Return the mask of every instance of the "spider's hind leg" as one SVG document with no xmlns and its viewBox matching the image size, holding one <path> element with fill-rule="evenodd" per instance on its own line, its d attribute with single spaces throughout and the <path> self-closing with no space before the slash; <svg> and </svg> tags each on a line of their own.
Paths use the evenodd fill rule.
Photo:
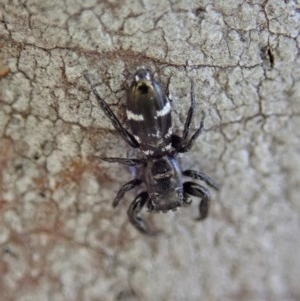
<svg viewBox="0 0 300 301">
<path fill-rule="evenodd" d="M 106 102 L 99 94 L 94 85 L 92 85 L 91 81 L 87 74 L 85 73 L 84 72 L 84 77 L 90 86 L 98 102 L 98 103 L 105 114 L 110 120 L 113 125 L 119 134 L 125 141 L 128 144 L 132 147 L 136 148 L 139 147 L 139 144 L 131 133 L 128 132 L 123 126 L 119 120 L 110 108 L 108 104 Z"/>
<path fill-rule="evenodd" d="M 100 157 L 101 160 L 112 163 L 118 163 L 130 166 L 143 165 L 147 162 L 144 159 L 128 158 L 109 157 Z"/>
<path fill-rule="evenodd" d="M 185 123 L 182 138 L 177 135 L 172 135 L 172 146 L 179 152 L 183 153 L 189 151 L 193 145 L 193 144 L 202 132 L 204 124 L 204 119 L 205 115 L 203 111 L 202 114 L 202 118 L 199 126 L 190 139 L 188 139 L 188 138 L 191 122 L 193 118 L 195 107 L 194 85 L 192 81 L 191 94 L 191 103 L 187 116 Z"/>
</svg>

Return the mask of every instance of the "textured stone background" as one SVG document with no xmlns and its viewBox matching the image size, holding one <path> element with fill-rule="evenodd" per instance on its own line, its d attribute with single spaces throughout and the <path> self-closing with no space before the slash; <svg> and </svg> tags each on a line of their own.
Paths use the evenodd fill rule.
<svg viewBox="0 0 300 301">
<path fill-rule="evenodd" d="M 199 300 L 300 301 L 300 218 L 300 37 L 300 1 L 267 0 L 261 1 L 149 1 L 108 1 L 40 0 L 16 1 L 2 0 L 0 4 L 0 282 L 1 300 L 95 300 Z M 206 111 L 205 131 L 189 155 L 182 157 L 182 166 L 203 170 L 223 185 L 220 193 L 214 193 L 210 216 L 204 223 L 197 223 L 192 220 L 197 214 L 197 199 L 190 208 L 171 213 L 147 216 L 157 228 L 164 229 L 164 234 L 154 239 L 141 236 L 127 221 L 126 209 L 136 192 L 129 193 L 118 209 L 111 209 L 111 202 L 119 187 L 134 176 L 126 167 L 98 161 L 94 155 L 131 156 L 136 155 L 118 136 L 100 109 L 83 76 L 86 70 L 95 83 L 99 83 L 98 90 L 124 122 L 125 91 L 135 70 L 142 65 L 153 69 L 172 97 L 175 129 L 180 132 L 189 104 L 190 80 L 194 80 L 197 100 L 196 127 L 202 110 Z"/>
</svg>

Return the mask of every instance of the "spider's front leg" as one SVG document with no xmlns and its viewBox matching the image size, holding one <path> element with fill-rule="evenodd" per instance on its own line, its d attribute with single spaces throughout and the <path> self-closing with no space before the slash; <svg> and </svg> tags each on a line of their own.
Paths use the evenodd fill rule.
<svg viewBox="0 0 300 301">
<path fill-rule="evenodd" d="M 117 194 L 117 195 L 114 200 L 112 205 L 115 207 L 119 204 L 120 200 L 122 199 L 126 192 L 136 187 L 142 183 L 143 181 L 140 179 L 135 179 L 131 181 L 124 184 L 120 189 Z"/>
<path fill-rule="evenodd" d="M 149 200 L 149 196 L 147 192 L 145 191 L 139 194 L 134 200 L 129 207 L 127 212 L 129 220 L 134 227 L 139 231 L 144 234 L 151 235 L 153 236 L 158 234 L 161 232 L 151 230 L 144 220 L 139 216 L 139 214 L 144 206 L 146 205 Z"/>
<path fill-rule="evenodd" d="M 182 138 L 177 135 L 172 135 L 172 146 L 179 152 L 183 153 L 189 151 L 193 145 L 193 144 L 197 138 L 198 138 L 202 131 L 203 127 L 205 114 L 202 111 L 202 118 L 200 124 L 198 128 L 189 140 L 188 136 L 192 119 L 193 119 L 195 103 L 194 89 L 194 85 L 192 81 L 191 94 L 191 103 L 185 123 Z"/>
<path fill-rule="evenodd" d="M 203 181 L 208 185 L 218 191 L 219 189 L 219 185 L 212 180 L 209 176 L 204 173 L 199 171 L 190 170 L 186 170 L 182 172 L 182 175 L 195 179 Z"/>
<path fill-rule="evenodd" d="M 208 189 L 200 185 L 193 182 L 185 182 L 183 185 L 184 192 L 193 196 L 200 197 L 201 199 L 199 206 L 199 210 L 200 216 L 196 219 L 198 220 L 202 220 L 206 218 L 208 214 L 209 208 L 210 198 L 210 194 Z"/>
<path fill-rule="evenodd" d="M 139 144 L 131 133 L 130 133 L 125 129 L 116 116 L 105 101 L 100 96 L 94 85 L 93 86 L 87 74 L 83 74 L 86 80 L 89 84 L 100 106 L 105 114 L 111 121 L 113 125 L 119 134 L 125 141 L 127 143 L 132 147 L 136 148 L 139 147 Z"/>
<path fill-rule="evenodd" d="M 118 163 L 123 164 L 128 166 L 132 166 L 143 165 L 147 162 L 143 159 L 129 158 L 109 157 L 100 157 L 101 160 L 112 163 Z M 144 181 L 140 179 L 135 179 L 133 180 L 128 182 L 123 185 L 118 192 L 113 202 L 113 207 L 116 207 L 127 191 L 128 191 L 134 188 L 139 185 Z"/>
</svg>

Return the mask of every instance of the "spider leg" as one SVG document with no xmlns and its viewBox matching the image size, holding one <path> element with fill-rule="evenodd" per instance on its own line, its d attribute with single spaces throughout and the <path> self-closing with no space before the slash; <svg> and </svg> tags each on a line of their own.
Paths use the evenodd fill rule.
<svg viewBox="0 0 300 301">
<path fill-rule="evenodd" d="M 187 193 L 184 192 L 183 195 L 183 206 L 185 207 L 189 206 L 192 202 L 192 201 Z"/>
<path fill-rule="evenodd" d="M 148 226 L 143 219 L 139 216 L 138 215 L 141 211 L 143 207 L 148 203 L 149 197 L 148 193 L 145 191 L 139 194 L 134 200 L 129 207 L 127 212 L 129 220 L 134 227 L 139 231 L 144 234 L 151 235 L 153 236 L 158 234 L 160 232 L 150 230 Z"/>
<path fill-rule="evenodd" d="M 128 132 L 122 125 L 116 116 L 105 101 L 101 98 L 98 92 L 95 87 L 91 82 L 87 74 L 85 72 L 84 77 L 90 86 L 100 106 L 105 114 L 111 121 L 113 125 L 119 134 L 125 141 L 127 143 L 131 146 L 135 148 L 139 147 L 139 143 L 136 140 L 133 135 Z"/>
<path fill-rule="evenodd" d="M 187 116 L 184 127 L 182 138 L 182 140 L 186 141 L 189 133 L 189 131 L 191 122 L 193 117 L 195 105 L 194 87 L 194 84 L 192 80 L 191 89 L 191 103 Z"/>
<path fill-rule="evenodd" d="M 113 207 L 116 207 L 119 203 L 121 199 L 122 199 L 126 192 L 134 188 L 142 183 L 143 181 L 139 179 L 135 179 L 131 181 L 126 183 L 121 187 L 116 196 L 113 202 Z"/>
<path fill-rule="evenodd" d="M 206 188 L 198 184 L 191 182 L 185 182 L 183 185 L 184 192 L 197 197 L 200 197 L 201 199 L 199 206 L 199 214 L 200 214 L 199 218 L 196 219 L 198 220 L 202 220 L 206 218 L 208 214 L 209 209 L 210 195 L 209 190 Z"/>
<path fill-rule="evenodd" d="M 180 137 L 176 135 L 172 135 L 172 145 L 177 151 L 182 153 L 190 150 L 194 143 L 201 133 L 203 129 L 205 115 L 203 111 L 202 113 L 203 115 L 198 128 L 194 133 L 190 139 L 188 139 L 188 136 L 192 119 L 193 119 L 195 103 L 194 89 L 194 85 L 192 81 L 191 94 L 191 103 L 187 116 L 185 123 L 182 137 Z"/>
<path fill-rule="evenodd" d="M 219 185 L 214 182 L 209 176 L 204 173 L 199 171 L 190 170 L 186 170 L 182 172 L 182 175 L 190 177 L 194 179 L 200 180 L 205 182 L 208 185 L 216 190 L 219 190 Z"/>
<path fill-rule="evenodd" d="M 108 162 L 114 163 L 118 163 L 130 166 L 142 165 L 145 164 L 146 161 L 143 159 L 129 158 L 125 158 L 107 157 L 100 157 L 101 160 Z"/>
</svg>

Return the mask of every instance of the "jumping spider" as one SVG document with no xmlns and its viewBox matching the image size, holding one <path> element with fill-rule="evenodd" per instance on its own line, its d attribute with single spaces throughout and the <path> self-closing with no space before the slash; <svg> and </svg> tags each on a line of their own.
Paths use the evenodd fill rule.
<svg viewBox="0 0 300 301">
<path fill-rule="evenodd" d="M 130 166 L 139 166 L 142 170 L 142 176 L 132 180 L 122 186 L 113 202 L 113 206 L 116 207 L 126 192 L 144 183 L 147 189 L 140 193 L 133 201 L 127 211 L 129 220 L 141 233 L 153 235 L 158 232 L 150 230 L 139 214 L 144 206 L 154 212 L 174 210 L 178 207 L 191 204 L 189 195 L 201 198 L 199 206 L 199 220 L 206 218 L 208 214 L 210 197 L 209 190 L 201 185 L 190 181 L 184 182 L 182 178 L 184 176 L 203 181 L 209 186 L 218 191 L 218 187 L 211 178 L 201 172 L 190 170 L 182 171 L 177 158 L 177 154 L 189 151 L 203 128 L 204 113 L 199 126 L 190 139 L 188 136 L 191 123 L 193 117 L 195 100 L 194 101 L 193 84 L 191 91 L 191 103 L 184 126 L 182 137 L 173 134 L 171 118 L 171 106 L 170 101 L 163 90 L 159 82 L 154 79 L 152 74 L 147 68 L 141 68 L 135 73 L 133 81 L 128 91 L 127 108 L 127 117 L 132 133 L 126 130 L 107 104 L 100 96 L 85 73 L 85 78 L 90 85 L 103 111 L 110 120 L 121 137 L 132 147 L 140 149 L 144 157 L 140 159 L 132 158 L 118 158 L 106 157 L 100 159 L 110 162 L 116 162 Z"/>
</svg>

